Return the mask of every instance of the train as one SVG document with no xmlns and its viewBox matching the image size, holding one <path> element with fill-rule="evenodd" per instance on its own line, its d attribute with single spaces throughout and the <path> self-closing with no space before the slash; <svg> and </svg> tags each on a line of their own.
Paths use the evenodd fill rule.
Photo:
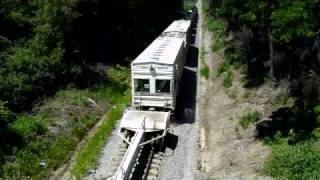
<svg viewBox="0 0 320 180">
<path fill-rule="evenodd" d="M 145 50 L 132 61 L 131 66 L 131 79 L 132 107 L 124 111 L 117 134 L 127 145 L 127 150 L 114 176 L 109 179 L 117 180 L 130 179 L 135 163 L 136 157 L 139 156 L 139 149 L 148 144 L 155 143 L 163 140 L 167 133 L 170 119 L 172 113 L 176 107 L 176 101 L 189 47 L 191 39 L 191 20 L 181 19 L 172 22 Z"/>
<path fill-rule="evenodd" d="M 190 29 L 190 20 L 176 20 L 167 28 L 162 33 L 162 34 L 153 41 L 131 64 L 132 90 L 132 104 L 134 108 L 149 109 L 157 108 L 160 109 L 174 110 L 176 105 L 176 97 L 179 90 L 179 86 L 184 67 L 186 54 L 187 52 L 190 39 L 189 33 Z"/>
</svg>

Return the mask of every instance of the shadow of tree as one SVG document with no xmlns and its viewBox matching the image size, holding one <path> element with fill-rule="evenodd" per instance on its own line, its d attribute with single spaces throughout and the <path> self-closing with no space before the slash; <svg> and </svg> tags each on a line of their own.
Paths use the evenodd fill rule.
<svg viewBox="0 0 320 180">
<path fill-rule="evenodd" d="M 312 113 L 305 112 L 299 107 L 296 106 L 291 108 L 289 107 L 282 107 L 273 112 L 269 117 L 265 118 L 258 122 L 255 126 L 255 137 L 258 139 L 262 139 L 267 138 L 270 140 L 275 140 L 279 134 L 281 137 L 288 138 L 288 143 L 295 143 L 309 139 L 313 138 L 312 131 L 316 128 L 315 124 L 316 122 L 314 117 Z"/>
</svg>

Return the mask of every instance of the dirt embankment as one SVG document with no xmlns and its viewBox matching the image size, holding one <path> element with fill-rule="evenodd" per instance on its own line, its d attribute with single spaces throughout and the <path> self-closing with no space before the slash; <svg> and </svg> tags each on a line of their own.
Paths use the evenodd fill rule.
<svg viewBox="0 0 320 180">
<path fill-rule="evenodd" d="M 213 34 L 207 31 L 204 25 L 202 32 L 201 50 L 204 51 L 204 60 L 198 60 L 206 63 L 210 69 L 210 75 L 207 81 L 200 77 L 198 91 L 198 102 L 200 125 L 199 129 L 200 137 L 200 147 L 199 168 L 208 179 L 272 179 L 269 177 L 265 177 L 259 172 L 262 168 L 265 161 L 270 153 L 269 147 L 263 145 L 261 141 L 255 139 L 254 135 L 255 129 L 252 124 L 248 129 L 243 129 L 239 124 L 239 118 L 249 112 L 258 111 L 264 116 L 271 112 L 275 105 L 271 102 L 281 93 L 280 89 L 274 89 L 270 83 L 266 83 L 258 88 L 250 89 L 244 88 L 241 82 L 244 75 L 237 70 L 232 70 L 233 80 L 233 86 L 227 90 L 222 86 L 223 76 L 217 78 L 217 67 L 224 61 L 223 52 L 212 52 L 210 47 Z"/>
</svg>

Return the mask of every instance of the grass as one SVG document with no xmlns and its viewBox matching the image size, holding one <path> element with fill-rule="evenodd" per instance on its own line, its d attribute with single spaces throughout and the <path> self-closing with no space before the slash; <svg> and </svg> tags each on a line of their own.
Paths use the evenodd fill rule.
<svg viewBox="0 0 320 180">
<path fill-rule="evenodd" d="M 230 63 L 227 62 L 229 61 L 224 61 L 223 63 L 219 64 L 219 67 L 218 65 L 217 70 L 216 77 L 221 77 L 221 75 L 223 75 L 223 79 L 222 86 L 226 89 L 228 89 L 233 86 L 233 80 L 232 67 Z"/>
<path fill-rule="evenodd" d="M 223 87 L 226 89 L 230 88 L 231 86 L 232 88 L 233 83 L 233 79 L 232 70 L 230 67 L 225 73 L 223 81 Z"/>
<path fill-rule="evenodd" d="M 68 90 L 63 90 L 57 93 L 54 98 L 51 98 L 44 101 L 43 105 L 39 107 L 34 114 L 28 114 L 20 115 L 11 126 L 11 130 L 17 133 L 16 140 L 22 141 L 22 146 L 16 148 L 14 153 L 15 159 L 14 163 L 5 165 L 3 169 L 3 177 L 6 179 L 25 179 L 25 177 L 32 177 L 32 179 L 46 179 L 52 170 L 54 170 L 67 161 L 76 145 L 91 128 L 97 122 L 97 118 L 102 116 L 105 104 L 97 101 L 98 107 L 96 108 L 90 107 L 87 98 L 91 98 L 96 99 L 95 92 L 87 90 L 80 90 L 70 89 Z M 45 162 L 44 166 L 40 165 L 40 162 Z"/>
<path fill-rule="evenodd" d="M 130 77 L 128 69 L 121 67 L 114 67 L 109 70 L 105 82 L 89 89 L 80 90 L 74 89 L 69 89 L 58 91 L 54 97 L 43 101 L 42 105 L 34 109 L 32 114 L 25 114 L 21 115 L 11 124 L 10 129 L 17 134 L 14 140 L 19 142 L 20 146 L 14 147 L 13 152 L 15 159 L 11 164 L 7 163 L 0 169 L 1 177 L 5 179 L 47 179 L 50 173 L 68 161 L 77 144 L 82 140 L 103 115 L 108 110 L 108 114 L 106 120 L 101 124 L 102 130 L 99 129 L 92 139 L 87 140 L 89 149 L 90 154 L 85 154 L 83 160 L 79 161 L 82 167 L 87 167 L 87 164 L 94 164 L 94 158 L 100 153 L 93 153 L 98 152 L 103 139 L 107 137 L 115 122 L 122 112 L 122 108 L 129 100 L 128 92 Z M 95 104 L 88 100 L 95 100 Z M 114 105 L 117 108 L 111 109 Z"/>
<path fill-rule="evenodd" d="M 205 61 L 206 50 L 205 52 L 204 48 L 201 48 L 200 53 L 201 67 L 200 72 L 200 76 L 206 79 L 206 80 L 208 79 L 210 74 L 210 70 L 208 66 Z"/>
<path fill-rule="evenodd" d="M 278 179 L 299 180 L 306 179 L 320 179 L 320 150 L 319 145 L 310 141 L 306 141 L 308 142 L 303 142 L 291 145 L 287 144 L 286 142 L 278 144 L 272 145 L 272 154 L 267 161 L 264 167 L 263 173 L 270 176 L 275 177 Z"/>
<path fill-rule="evenodd" d="M 85 140 L 85 144 L 82 150 L 76 158 L 75 163 L 71 171 L 72 174 L 78 178 L 84 175 L 88 170 L 96 165 L 100 152 L 106 140 L 111 133 L 118 119 L 120 119 L 125 106 L 130 100 L 130 93 L 129 88 L 130 76 L 128 70 L 120 67 L 119 69 L 113 69 L 109 71 L 109 75 L 113 83 L 112 88 L 109 89 L 108 94 L 102 94 L 102 96 L 111 100 L 112 109 L 110 109 L 102 123 L 96 130 L 92 136 Z"/>
<path fill-rule="evenodd" d="M 214 33 L 215 33 L 216 36 L 222 37 L 224 32 L 225 32 L 226 24 L 223 20 L 219 19 L 215 19 L 211 16 L 207 14 L 205 17 L 205 19 L 207 26 L 208 30 Z"/>
<path fill-rule="evenodd" d="M 201 68 L 200 73 L 201 77 L 205 78 L 207 80 L 209 77 L 210 71 L 209 67 L 205 64 L 204 63 L 204 67 Z"/>
<path fill-rule="evenodd" d="M 244 114 L 244 115 L 240 117 L 239 123 L 242 128 L 246 129 L 250 126 L 249 125 L 254 123 L 258 121 L 261 117 L 261 113 L 257 111 L 252 111 L 254 112 L 250 112 L 246 114 Z"/>
<path fill-rule="evenodd" d="M 224 34 L 226 26 L 225 22 L 221 20 L 217 19 L 215 19 L 209 15 L 206 15 L 205 18 L 205 20 L 208 30 L 212 32 L 213 33 L 213 37 L 211 46 L 211 50 L 214 52 L 216 52 L 224 48 Z"/>
<path fill-rule="evenodd" d="M 237 95 L 238 93 L 236 89 L 230 89 L 229 91 L 228 89 L 227 95 L 228 93 L 228 97 L 232 99 L 236 99 L 237 97 Z"/>
<path fill-rule="evenodd" d="M 320 150 L 319 131 L 320 109 L 318 105 L 314 110 L 316 118 L 314 126 L 312 131 L 308 130 L 298 130 L 292 129 L 288 132 L 284 131 L 282 132 L 279 130 L 271 136 L 264 137 L 263 140 L 265 144 L 270 146 L 272 150 L 272 153 L 267 160 L 261 172 L 269 176 L 275 177 L 275 179 L 286 179 L 291 180 L 310 179 L 320 179 Z"/>
<path fill-rule="evenodd" d="M 216 77 L 220 77 L 223 73 L 227 72 L 231 67 L 231 65 L 225 61 L 224 62 L 218 65 Z"/>
<path fill-rule="evenodd" d="M 224 47 L 224 43 L 222 39 L 218 38 L 215 38 L 212 40 L 211 49 L 213 52 L 217 52 L 218 51 Z"/>
<path fill-rule="evenodd" d="M 280 88 L 278 91 L 278 92 L 273 103 L 276 104 L 284 106 L 288 106 L 288 105 L 292 104 L 292 98 L 290 97 L 290 93 L 288 88 Z"/>
<path fill-rule="evenodd" d="M 117 107 L 113 109 L 108 112 L 105 119 L 104 119 L 102 124 L 98 128 L 96 132 L 93 136 L 88 138 L 86 141 L 87 142 L 83 149 L 76 158 L 75 165 L 70 172 L 79 179 L 82 176 L 91 168 L 95 166 L 99 157 L 100 152 L 106 140 L 111 133 L 118 119 L 120 119 L 123 111 L 123 106 L 117 106 Z M 128 102 L 128 100 L 125 96 L 125 100 L 122 102 Z"/>
</svg>

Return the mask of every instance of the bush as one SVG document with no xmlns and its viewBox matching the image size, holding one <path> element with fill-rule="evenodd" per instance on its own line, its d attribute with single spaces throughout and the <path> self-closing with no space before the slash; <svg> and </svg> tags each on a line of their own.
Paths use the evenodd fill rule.
<svg viewBox="0 0 320 180">
<path fill-rule="evenodd" d="M 245 129 L 247 129 L 248 128 L 250 124 L 257 122 L 260 118 L 261 117 L 261 113 L 257 112 L 259 111 L 253 111 L 255 112 L 250 112 L 240 117 L 240 119 L 239 123 L 241 126 L 242 127 Z"/>
<path fill-rule="evenodd" d="M 225 76 L 223 80 L 223 86 L 224 88 L 228 88 L 232 87 L 233 81 L 232 69 L 230 67 L 227 72 L 226 71 Z"/>
<path fill-rule="evenodd" d="M 24 116 L 19 116 L 11 126 L 12 130 L 22 136 L 23 138 L 26 142 L 32 140 L 36 136 L 42 134 L 46 131 L 46 123 L 44 118 L 42 117 L 33 116 L 29 115 L 22 115 Z"/>
<path fill-rule="evenodd" d="M 274 145 L 272 148 L 272 154 L 268 161 L 267 161 L 263 171 L 265 174 L 281 179 L 297 180 L 308 179 L 320 179 L 320 152 L 319 147 L 317 147 L 311 142 L 303 142 L 305 143 L 300 143 L 292 145 L 285 144 L 285 143 L 278 145 Z"/>
<path fill-rule="evenodd" d="M 211 50 L 214 52 L 215 52 L 223 48 L 224 46 L 224 39 L 223 41 L 226 24 L 222 20 L 214 19 L 211 17 L 207 16 L 206 19 L 207 26 L 209 30 L 209 31 L 213 32 L 213 37 L 211 46 Z"/>
<path fill-rule="evenodd" d="M 226 27 L 226 23 L 225 22 L 221 20 L 215 19 L 209 16 L 206 16 L 206 20 L 207 26 L 210 31 L 215 33 L 215 35 L 220 36 L 221 36 L 223 32 L 224 32 Z"/>
<path fill-rule="evenodd" d="M 221 75 L 222 74 L 229 70 L 231 67 L 231 65 L 225 61 L 223 63 L 219 64 L 218 68 L 217 69 L 217 77 L 220 77 Z"/>
<path fill-rule="evenodd" d="M 231 64 L 236 63 L 244 64 L 246 60 L 245 57 L 245 52 L 243 48 L 241 46 L 230 43 L 226 46 L 225 51 L 224 53 L 227 61 L 231 63 Z"/>
<path fill-rule="evenodd" d="M 208 66 L 206 65 L 202 68 L 201 68 L 200 72 L 201 76 L 205 78 L 206 79 L 210 78 L 209 77 L 210 70 Z"/>
<path fill-rule="evenodd" d="M 13 154 L 16 159 L 12 164 L 4 165 L 3 171 L 0 176 L 6 179 L 24 179 L 28 176 L 34 179 L 46 179 L 50 171 L 54 170 L 67 161 L 77 144 L 98 121 L 106 111 L 108 107 L 115 106 L 116 108 L 108 109 L 109 113 L 108 119 L 104 121 L 102 126 L 104 129 L 99 130 L 99 134 L 95 136 L 94 142 L 88 142 L 90 151 L 89 154 L 85 154 L 84 161 L 80 162 L 80 166 L 88 166 L 87 159 L 90 165 L 94 165 L 103 144 L 108 135 L 111 131 L 116 121 L 121 116 L 124 105 L 130 101 L 129 85 L 130 75 L 128 68 L 118 66 L 109 70 L 105 83 L 98 85 L 92 89 L 78 90 L 71 89 L 67 90 L 62 90 L 56 93 L 55 97 L 45 100 L 40 107 L 34 109 L 34 114 L 20 115 L 10 127 L 12 131 L 22 137 L 24 144 L 16 148 Z M 5 106 L 2 111 L 0 105 L 0 113 L 7 114 Z M 39 164 L 42 160 L 47 163 L 44 167 Z M 88 100 L 88 97 L 95 101 L 96 105 Z"/>
<path fill-rule="evenodd" d="M 212 40 L 211 49 L 214 53 L 215 52 L 218 51 L 224 47 L 224 43 L 222 39 L 216 38 Z"/>
</svg>

